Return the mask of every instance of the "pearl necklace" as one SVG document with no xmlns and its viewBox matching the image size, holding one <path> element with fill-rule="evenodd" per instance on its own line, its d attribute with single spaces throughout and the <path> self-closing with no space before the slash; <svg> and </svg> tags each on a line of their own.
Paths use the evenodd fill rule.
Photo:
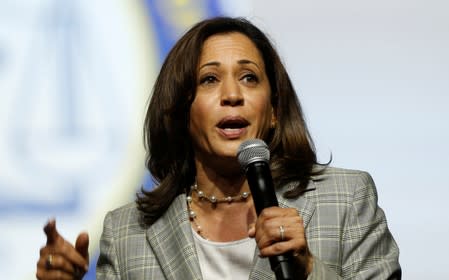
<svg viewBox="0 0 449 280">
<path fill-rule="evenodd" d="M 229 196 L 222 198 L 217 198 L 213 195 L 209 196 L 199 189 L 197 183 L 196 183 L 191 187 L 191 191 L 193 191 L 192 190 L 196 192 L 200 200 L 207 200 L 214 205 L 214 204 L 226 202 L 231 203 L 235 201 L 240 201 L 245 200 L 249 197 L 250 193 L 248 192 L 244 192 L 238 195 L 234 196 Z M 191 197 L 191 193 L 189 194 Z"/>
<path fill-rule="evenodd" d="M 244 192 L 238 195 L 234 196 L 229 196 L 222 198 L 217 198 L 213 195 L 211 196 L 205 195 L 203 191 L 199 190 L 197 183 L 195 182 L 191 187 L 188 195 L 186 196 L 187 206 L 189 217 L 190 220 L 195 227 L 198 234 L 205 239 L 207 239 L 202 232 L 201 226 L 197 223 L 196 219 L 197 217 L 196 212 L 192 210 L 191 206 L 192 200 L 193 202 L 192 195 L 192 191 L 196 192 L 200 200 L 206 200 L 210 202 L 215 207 L 218 203 L 222 203 L 226 202 L 229 203 L 241 201 L 245 201 L 250 195 L 250 192 Z"/>
</svg>

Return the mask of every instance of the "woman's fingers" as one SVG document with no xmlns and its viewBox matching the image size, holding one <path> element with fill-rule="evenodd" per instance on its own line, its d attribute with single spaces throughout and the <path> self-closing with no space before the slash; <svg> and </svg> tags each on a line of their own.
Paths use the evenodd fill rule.
<svg viewBox="0 0 449 280">
<path fill-rule="evenodd" d="M 84 233 L 80 233 L 77 238 L 75 244 L 75 248 L 78 253 L 87 261 L 88 264 L 89 260 L 88 247 L 89 243 L 89 237 L 87 233 L 83 232 Z"/>
<path fill-rule="evenodd" d="M 289 217 L 295 219 L 299 222 L 300 219 L 302 223 L 302 219 L 299 215 L 296 209 L 292 208 L 291 208 L 270 207 L 264 209 L 259 216 L 258 219 L 259 220 L 263 221 L 268 220 L 275 218 Z"/>
<path fill-rule="evenodd" d="M 256 240 L 259 246 L 263 248 L 269 246 L 274 243 L 285 242 L 294 239 L 301 239 L 304 235 L 304 231 L 300 226 L 296 225 L 290 225 L 287 221 L 281 222 L 283 221 L 277 221 L 271 226 L 264 226 L 263 229 L 259 229 L 256 234 Z"/>
<path fill-rule="evenodd" d="M 303 250 L 307 245 L 305 239 L 301 238 L 296 238 L 292 239 L 287 239 L 284 241 L 280 241 L 271 243 L 266 243 L 266 245 L 264 246 L 259 247 L 260 251 L 260 255 L 263 257 L 267 257 L 277 255 L 279 255 L 289 251 L 293 251 L 295 252 Z"/>
<path fill-rule="evenodd" d="M 61 257 L 66 261 L 76 267 L 82 268 L 83 270 L 87 271 L 88 267 L 88 257 L 87 248 L 85 252 L 86 256 L 81 255 L 73 246 L 73 245 L 61 238 L 62 240 L 57 242 L 56 244 L 51 245 L 47 245 L 41 249 L 40 258 L 44 260 L 44 262 L 47 260 L 49 255 Z M 72 272 L 71 270 L 66 272 Z"/>
<path fill-rule="evenodd" d="M 75 247 L 64 239 L 58 232 L 56 228 L 56 222 L 52 220 L 45 225 L 44 230 L 47 237 L 47 242 L 45 246 L 40 249 L 40 257 L 37 263 L 37 268 L 36 277 L 43 280 L 52 279 L 80 279 L 87 272 L 89 259 L 88 252 L 88 248 L 89 238 L 87 233 L 81 233 L 77 238 Z"/>
<path fill-rule="evenodd" d="M 313 257 L 308 248 L 302 217 L 298 213 L 296 209 L 290 209 L 275 207 L 271 207 L 263 210 L 257 219 L 254 228 L 250 228 L 249 233 L 250 237 L 255 237 L 260 253 L 260 257 L 268 257 L 283 254 L 287 252 L 293 252 L 294 259 L 298 265 L 296 268 L 298 275 L 303 275 L 305 280 L 307 276 L 312 270 L 313 266 Z"/>
<path fill-rule="evenodd" d="M 47 245 L 52 245 L 63 239 L 62 236 L 60 236 L 56 228 L 56 220 L 52 219 L 44 226 L 44 231 L 47 237 Z"/>
<path fill-rule="evenodd" d="M 264 209 L 256 221 L 255 232 L 251 232 L 255 238 L 258 246 L 260 250 L 261 256 L 267 256 L 278 255 L 291 250 L 295 251 L 300 250 L 305 246 L 307 246 L 303 224 L 303 221 L 295 209 L 288 209 L 276 207 L 273 207 Z"/>
<path fill-rule="evenodd" d="M 50 270 L 46 271 L 38 270 L 36 274 L 37 279 L 54 280 L 65 280 L 82 279 L 80 278 L 74 278 L 76 277 L 72 274 L 68 273 L 64 271 L 58 270 Z"/>
<path fill-rule="evenodd" d="M 42 268 L 41 269 L 50 271 L 51 270 L 59 270 L 73 275 L 76 271 L 74 265 L 70 262 L 64 257 L 60 255 L 54 253 L 50 253 L 45 256 L 42 256 L 38 261 L 38 268 Z"/>
<path fill-rule="evenodd" d="M 79 246 L 82 251 L 82 254 L 78 253 L 76 249 L 61 236 L 58 232 L 56 228 L 56 222 L 53 218 L 45 225 L 44 230 L 47 237 L 47 241 L 46 245 L 41 252 L 41 257 L 50 254 L 57 254 L 62 256 L 67 259 L 71 262 L 80 267 L 84 268 L 88 264 L 87 255 L 88 237 L 85 233 L 79 235 L 78 239 L 80 239 Z M 84 235 L 81 239 L 81 235 Z"/>
</svg>

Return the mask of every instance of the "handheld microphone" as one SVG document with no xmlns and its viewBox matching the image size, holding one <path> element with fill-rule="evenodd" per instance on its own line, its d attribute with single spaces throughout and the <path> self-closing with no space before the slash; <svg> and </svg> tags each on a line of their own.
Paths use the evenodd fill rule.
<svg viewBox="0 0 449 280">
<path fill-rule="evenodd" d="M 275 206 L 279 206 L 274 189 L 271 173 L 269 166 L 270 153 L 268 147 L 265 142 L 259 139 L 251 139 L 243 142 L 239 147 L 237 153 L 237 157 L 240 164 L 245 171 L 247 179 L 255 205 L 257 216 L 261 213 L 264 208 Z M 295 264 L 293 254 L 292 252 L 288 252 L 281 255 L 269 257 L 270 264 L 271 268 L 275 274 L 277 280 L 281 280 L 294 279 L 295 273 Z"/>
</svg>

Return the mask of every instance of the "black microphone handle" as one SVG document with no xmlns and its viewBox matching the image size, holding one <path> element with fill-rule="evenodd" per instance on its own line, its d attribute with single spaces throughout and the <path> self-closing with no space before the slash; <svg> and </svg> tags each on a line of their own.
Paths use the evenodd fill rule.
<svg viewBox="0 0 449 280">
<path fill-rule="evenodd" d="M 278 202 L 275 194 L 271 172 L 267 163 L 263 161 L 257 161 L 259 162 L 254 162 L 247 165 L 246 172 L 248 182 L 258 216 L 264 208 L 275 206 L 278 206 Z M 281 255 L 269 257 L 270 265 L 275 274 L 277 280 L 284 280 L 297 279 L 297 275 L 295 278 L 296 265 L 292 250 Z"/>
</svg>

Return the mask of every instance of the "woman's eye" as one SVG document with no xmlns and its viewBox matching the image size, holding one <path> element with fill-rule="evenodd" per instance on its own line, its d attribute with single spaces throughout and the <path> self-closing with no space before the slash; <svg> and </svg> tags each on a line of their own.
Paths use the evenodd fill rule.
<svg viewBox="0 0 449 280">
<path fill-rule="evenodd" d="M 247 75 L 243 76 L 242 80 L 247 83 L 257 83 L 258 81 L 258 77 L 254 74 L 245 74 Z"/>
<path fill-rule="evenodd" d="M 202 77 L 200 80 L 200 84 L 210 84 L 216 82 L 218 80 L 215 76 L 211 75 L 209 75 Z"/>
</svg>

